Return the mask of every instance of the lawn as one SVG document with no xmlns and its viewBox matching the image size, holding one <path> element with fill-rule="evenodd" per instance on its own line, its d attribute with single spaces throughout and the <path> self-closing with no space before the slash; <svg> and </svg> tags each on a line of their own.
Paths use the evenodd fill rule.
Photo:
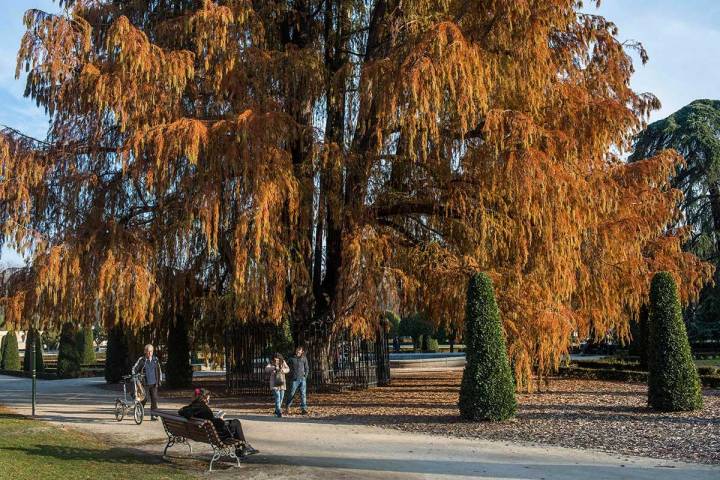
<svg viewBox="0 0 720 480">
<path fill-rule="evenodd" d="M 56 480 L 73 479 L 91 479 L 95 480 L 139 478 L 166 479 L 188 479 L 193 478 L 165 463 L 158 457 L 111 446 L 94 436 L 9 413 L 5 410 L 0 410 L 0 480 L 34 480 L 39 478 Z"/>
</svg>

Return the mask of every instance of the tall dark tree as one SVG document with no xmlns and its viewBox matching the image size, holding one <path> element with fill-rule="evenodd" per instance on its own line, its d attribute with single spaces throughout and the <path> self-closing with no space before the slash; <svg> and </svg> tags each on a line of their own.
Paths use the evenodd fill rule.
<svg viewBox="0 0 720 480">
<path fill-rule="evenodd" d="M 513 416 L 516 411 L 515 385 L 508 358 L 506 345 L 491 279 L 484 272 L 471 276 L 467 290 L 467 296 L 465 322 L 466 364 L 463 374 L 459 399 L 459 409 L 462 417 L 469 420 L 505 420 Z"/>
<path fill-rule="evenodd" d="M 696 100 L 663 120 L 652 123 L 637 137 L 634 151 L 629 160 L 636 161 L 652 157 L 666 149 L 673 149 L 684 157 L 685 163 L 678 166 L 672 181 L 673 186 L 684 193 L 681 205 L 683 215 L 678 226 L 690 226 L 690 234 L 683 248 L 716 265 L 720 265 L 720 100 Z M 720 337 L 720 270 L 716 269 L 715 286 L 708 286 L 702 291 L 698 305 L 687 312 L 690 320 L 690 328 L 695 335 Z"/>
<path fill-rule="evenodd" d="M 129 375 L 131 367 L 131 360 L 129 355 L 128 342 L 127 336 L 121 325 L 115 325 L 108 330 L 108 336 L 106 352 L 106 358 L 104 372 L 105 378 L 108 383 L 118 383 L 124 375 Z"/>
<path fill-rule="evenodd" d="M 182 388 L 190 386 L 192 382 L 193 371 L 190 362 L 190 342 L 188 334 L 187 321 L 184 315 L 177 315 L 174 322 L 169 325 L 169 333 L 167 343 L 166 384 L 171 388 Z"/>
<path fill-rule="evenodd" d="M 698 373 L 695 366 L 681 312 L 681 308 L 676 283 L 670 272 L 659 272 L 653 277 L 650 294 L 649 324 L 650 334 L 649 350 L 648 403 L 652 408 L 661 411 L 689 411 L 701 408 L 703 404 L 701 388 Z"/>
</svg>

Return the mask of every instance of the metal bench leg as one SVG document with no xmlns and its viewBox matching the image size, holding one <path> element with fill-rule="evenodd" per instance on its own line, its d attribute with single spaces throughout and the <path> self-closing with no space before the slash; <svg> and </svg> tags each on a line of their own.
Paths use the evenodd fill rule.
<svg viewBox="0 0 720 480">
<path fill-rule="evenodd" d="M 213 472 L 213 463 L 221 457 L 221 451 L 216 448 L 213 445 L 213 456 L 210 462 L 209 468 L 209 472 Z"/>
<path fill-rule="evenodd" d="M 168 448 L 169 448 L 175 444 L 173 437 L 169 438 L 165 448 L 164 451 L 163 456 L 166 456 Z"/>
</svg>

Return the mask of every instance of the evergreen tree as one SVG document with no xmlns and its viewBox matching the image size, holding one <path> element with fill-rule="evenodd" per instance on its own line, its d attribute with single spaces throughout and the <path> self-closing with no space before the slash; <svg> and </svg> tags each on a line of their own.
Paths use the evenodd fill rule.
<svg viewBox="0 0 720 480">
<path fill-rule="evenodd" d="M 85 326 L 78 331 L 76 339 L 81 365 L 94 364 L 96 360 L 94 345 L 93 329 L 89 326 Z"/>
<path fill-rule="evenodd" d="M 9 330 L 4 338 L 4 345 L 2 359 L 2 365 L 0 369 L 5 370 L 20 370 L 20 362 L 17 338 L 15 330 Z"/>
<path fill-rule="evenodd" d="M 170 325 L 168 338 L 167 349 L 166 382 L 170 388 L 183 388 L 191 385 L 193 372 L 190 363 L 189 339 L 185 317 L 181 315 L 176 315 L 174 324 Z"/>
<path fill-rule="evenodd" d="M 665 411 L 689 411 L 701 408 L 703 403 L 701 388 L 697 370 L 694 364 L 679 301 L 677 287 L 670 272 L 659 272 L 654 277 L 651 285 L 650 298 L 649 327 L 650 333 L 649 354 L 648 403 L 654 410 Z"/>
<path fill-rule="evenodd" d="M 23 370 L 27 372 L 31 372 L 32 368 L 30 350 L 30 346 L 34 345 L 33 351 L 35 356 L 35 368 L 36 372 L 40 372 L 44 370 L 44 364 L 42 342 L 41 336 L 37 330 L 31 328 L 27 334 L 25 352 L 23 362 Z"/>
<path fill-rule="evenodd" d="M 118 324 L 109 329 L 108 334 L 105 367 L 105 378 L 107 383 L 117 383 L 121 380 L 122 376 L 129 374 L 131 368 L 129 354 L 127 337 L 121 326 Z"/>
<path fill-rule="evenodd" d="M 76 332 L 72 323 L 67 322 L 63 324 L 60 338 L 60 342 L 58 354 L 57 371 L 58 378 L 77 378 L 80 373 L 80 356 L 78 350 Z"/>
<path fill-rule="evenodd" d="M 465 320 L 466 364 L 462 380 L 459 401 L 459 408 L 462 417 L 469 420 L 505 420 L 513 416 L 516 411 L 515 384 L 508 359 L 505 339 L 502 330 L 499 312 L 496 302 L 492 282 L 486 274 L 480 273 L 471 277 L 468 287 Z"/>
<path fill-rule="evenodd" d="M 6 336 L 3 336 L 0 340 L 0 369 L 2 369 L 2 361 L 4 352 L 5 344 L 5 340 Z"/>
</svg>

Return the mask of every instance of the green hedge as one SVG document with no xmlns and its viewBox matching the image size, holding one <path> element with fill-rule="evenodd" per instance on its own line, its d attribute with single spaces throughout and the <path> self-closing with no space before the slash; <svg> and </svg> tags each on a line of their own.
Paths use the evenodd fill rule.
<svg viewBox="0 0 720 480">
<path fill-rule="evenodd" d="M 570 378 L 590 380 L 615 381 L 646 383 L 648 379 L 648 372 L 636 370 L 606 369 L 571 367 L 561 367 L 558 372 L 558 376 L 564 378 Z M 702 386 L 708 388 L 720 388 L 720 374 L 703 374 L 699 376 Z"/>
<path fill-rule="evenodd" d="M 650 293 L 650 302 L 648 364 L 649 369 L 648 384 L 648 405 L 659 411 L 692 411 L 702 407 L 703 401 L 698 373 L 694 363 L 683 318 L 676 284 L 670 272 L 659 272 L 653 277 Z"/>
<path fill-rule="evenodd" d="M 491 279 L 486 274 L 480 273 L 471 277 L 467 291 L 465 323 L 466 365 L 463 373 L 458 404 L 461 416 L 469 420 L 487 420 L 498 421 L 508 419 L 515 415 L 517 407 L 514 381 L 507 355 L 507 349 Z"/>
</svg>

